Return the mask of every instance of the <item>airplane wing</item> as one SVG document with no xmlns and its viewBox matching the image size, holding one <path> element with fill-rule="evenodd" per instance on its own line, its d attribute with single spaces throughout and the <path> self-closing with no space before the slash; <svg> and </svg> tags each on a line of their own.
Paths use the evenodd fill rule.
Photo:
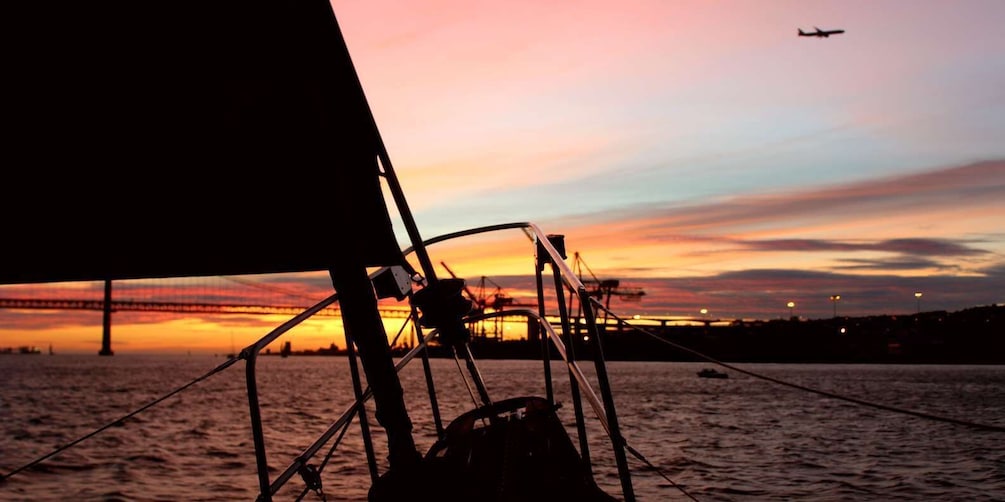
<svg viewBox="0 0 1005 502">
<path fill-rule="evenodd" d="M 822 38 L 827 38 L 831 35 L 839 34 L 844 33 L 845 30 L 822 30 L 818 27 L 814 27 L 814 31 L 810 32 L 805 32 L 798 28 L 798 35 L 801 36 L 817 37 Z"/>
</svg>

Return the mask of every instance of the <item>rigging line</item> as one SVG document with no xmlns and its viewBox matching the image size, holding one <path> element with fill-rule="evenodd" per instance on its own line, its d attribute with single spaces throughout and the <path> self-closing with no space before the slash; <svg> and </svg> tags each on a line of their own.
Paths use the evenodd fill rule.
<svg viewBox="0 0 1005 502">
<path fill-rule="evenodd" d="M 374 396 L 369 385 L 364 391 L 360 399 L 355 400 L 353 404 L 343 412 L 338 419 L 294 460 L 288 468 L 274 479 L 270 486 L 271 493 L 276 494 L 279 488 L 285 485 L 300 468 L 305 465 L 304 461 L 314 457 L 323 445 L 327 443 L 335 433 L 353 418 L 362 405 L 361 403 L 369 400 Z M 403 356 L 394 364 L 394 372 L 399 372 L 415 358 L 417 354 L 426 349 L 429 339 L 426 339 Z M 338 431 L 341 435 L 345 432 Z"/>
<path fill-rule="evenodd" d="M 410 325 L 409 322 L 412 318 L 413 313 L 410 313 L 406 319 L 402 323 L 402 325 L 395 336 L 388 345 L 392 348 L 395 346 L 407 327 Z"/>
<path fill-rule="evenodd" d="M 354 405 L 348 413 L 346 420 L 332 446 L 326 454 L 322 461 L 318 471 L 322 473 L 333 456 L 338 446 L 341 442 L 349 427 L 353 419 L 359 411 L 364 405 L 365 401 L 361 402 L 357 400 Z M 364 399 L 366 400 L 371 393 L 371 389 L 368 385 L 363 392 Z M 411 359 L 400 362 L 400 366 L 396 367 L 396 372 L 403 368 Z M 301 498 L 306 495 L 307 489 L 302 493 Z"/>
<path fill-rule="evenodd" d="M 650 468 L 656 472 L 664 479 L 669 482 L 672 486 L 680 491 L 689 498 L 697 502 L 697 499 L 684 488 L 675 482 L 670 478 L 661 470 L 647 459 L 637 450 L 626 443 L 624 445 L 625 449 L 638 459 L 644 463 Z"/>
<path fill-rule="evenodd" d="M 337 437 L 334 441 L 331 447 L 322 460 L 321 464 L 318 468 L 319 477 L 333 456 L 338 446 L 347 432 L 353 418 L 358 411 L 358 407 L 354 407 L 348 417 L 345 423 L 342 427 Z M 296 502 L 300 502 L 307 494 L 312 491 L 309 486 L 305 486 L 301 492 L 295 500 Z M 370 391 L 368 387 L 366 391 Z M 305 461 L 303 465 L 307 465 Z"/>
<path fill-rule="evenodd" d="M 478 406 L 478 402 L 470 383 L 464 372 L 463 368 L 461 366 L 460 359 L 457 354 L 456 350 L 452 346 L 451 350 L 453 354 L 453 359 L 457 368 L 459 374 L 467 390 L 469 396 L 474 406 L 476 407 Z"/>
<path fill-rule="evenodd" d="M 22 471 L 35 466 L 46 460 L 114 426 L 122 424 L 124 420 L 128 419 L 150 408 L 190 387 L 231 366 L 238 361 L 241 357 L 233 357 L 203 375 L 151 402 L 67 444 L 60 447 L 45 455 L 22 466 L 17 468 L 5 475 L 0 475 L 0 482 Z"/>
<path fill-rule="evenodd" d="M 841 400 L 864 406 L 910 415 L 917 417 L 990 431 L 999 432 L 1005 432 L 1005 427 L 994 425 L 977 423 L 900 408 L 862 400 L 812 388 L 777 379 L 746 370 L 715 359 L 711 357 L 673 342 L 642 328 L 633 325 L 613 313 L 609 312 L 616 320 L 637 331 L 669 345 L 707 361 L 750 376 L 782 385 L 827 397 Z M 607 310 L 595 300 L 591 299 L 599 309 Z"/>
<path fill-rule="evenodd" d="M 354 401 L 352 405 L 343 412 L 336 421 L 332 424 L 313 442 L 297 456 L 287 469 L 274 478 L 269 488 L 273 495 L 278 493 L 279 488 L 283 486 L 305 465 L 304 460 L 313 458 L 322 447 L 349 421 L 354 417 L 362 403 L 373 398 L 372 389 L 368 386 L 363 392 L 362 396 Z M 427 339 L 399 359 L 394 365 L 394 371 L 399 372 L 415 358 L 417 354 L 426 349 Z"/>
<path fill-rule="evenodd" d="M 323 471 L 334 455 L 335 451 L 345 435 L 353 419 L 362 405 L 362 402 L 353 408 L 337 438 L 335 440 L 329 451 L 322 460 L 319 471 Z M 367 392 L 369 392 L 369 388 L 367 388 Z"/>
<path fill-rule="evenodd" d="M 478 401 L 474 394 L 471 384 L 466 375 L 464 370 L 461 366 L 460 359 L 454 346 L 451 346 L 451 353 L 453 354 L 453 358 L 459 374 L 465 386 L 474 407 L 479 407 Z M 432 334 L 438 334 L 437 332 Z"/>
</svg>

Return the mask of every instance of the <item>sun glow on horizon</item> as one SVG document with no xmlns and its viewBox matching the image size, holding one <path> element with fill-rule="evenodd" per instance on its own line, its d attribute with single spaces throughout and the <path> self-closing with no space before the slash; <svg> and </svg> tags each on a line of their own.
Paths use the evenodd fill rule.
<svg viewBox="0 0 1005 502">
<path fill-rule="evenodd" d="M 569 258 L 579 251 L 597 275 L 646 289 L 641 301 L 612 300 L 622 314 L 692 315 L 701 307 L 724 317 L 771 319 L 786 314 L 786 301 L 796 303 L 800 319 L 826 318 L 833 314 L 830 292 L 842 291 L 840 310 L 844 315 L 903 314 L 918 310 L 914 291 L 924 291 L 924 308 L 936 311 L 1005 303 L 1005 141 L 1005 75 L 1000 20 L 1005 18 L 1005 1 L 921 2 L 898 0 L 866 5 L 835 1 L 718 3 L 699 0 L 553 3 L 444 1 L 435 3 L 374 1 L 332 3 L 373 115 L 416 224 L 424 238 L 487 225 L 529 220 L 548 233 L 564 235 Z M 281 315 L 224 315 L 118 311 L 112 315 L 113 350 L 225 353 L 257 340 L 289 318 Z M 535 244 L 518 229 L 433 244 L 429 250 L 438 278 L 450 277 L 445 265 L 472 287 L 488 277 L 519 301 L 535 301 Z M 257 303 L 308 306 L 333 294 L 330 278 L 322 272 L 251 278 L 214 278 L 224 284 L 242 280 L 247 288 L 212 292 L 197 282 L 128 281 L 114 284 L 115 299 L 166 302 L 180 298 L 199 303 Z M 56 352 L 96 353 L 101 345 L 102 313 L 96 310 L 0 309 L 0 347 L 54 345 Z M 285 336 L 297 350 L 346 344 L 340 323 L 319 316 Z M 34 286 L 0 286 L 0 296 L 102 300 L 101 282 L 58 284 L 44 291 Z M 795 29 L 811 21 L 848 28 L 847 34 L 820 40 L 797 37 Z M 385 186 L 385 196 L 392 219 L 400 216 Z M 407 234 L 398 221 L 394 233 L 404 247 Z M 390 319 L 386 330 L 392 339 L 400 326 Z M 282 170 L 268 175 L 284 184 Z"/>
</svg>

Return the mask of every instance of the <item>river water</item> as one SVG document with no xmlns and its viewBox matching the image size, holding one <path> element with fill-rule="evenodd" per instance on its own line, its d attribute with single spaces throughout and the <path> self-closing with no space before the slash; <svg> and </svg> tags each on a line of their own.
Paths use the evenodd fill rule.
<svg viewBox="0 0 1005 502">
<path fill-rule="evenodd" d="M 825 501 L 902 500 L 1005 500 L 1005 434 L 853 404 L 727 370 L 730 379 L 697 378 L 704 364 L 664 362 L 613 362 L 607 364 L 624 438 L 649 464 L 628 456 L 638 500 L 821 500 Z M 258 492 L 243 361 L 0 483 L 0 500 L 161 501 L 254 500 Z M 218 356 L 117 355 L 113 357 L 58 355 L 0 355 L 0 472 L 6 474 L 145 405 L 206 374 L 224 360 Z M 1005 366 L 933 366 L 737 364 L 739 368 L 787 382 L 874 403 L 975 423 L 1005 427 Z M 260 357 L 257 372 L 271 477 L 282 471 L 352 403 L 350 372 L 345 357 Z M 326 500 L 365 500 L 369 478 L 359 426 L 353 422 L 321 477 Z M 492 399 L 544 393 L 541 362 L 495 360 L 478 362 Z M 435 440 L 421 365 L 416 360 L 401 372 L 418 445 L 424 452 Z M 453 360 L 431 360 L 445 421 L 472 407 L 469 393 Z M 611 448 L 596 420 L 589 421 L 591 453 L 599 485 L 620 499 L 621 492 Z M 572 423 L 567 373 L 555 363 L 553 373 L 562 419 Z M 296 500 L 304 485 L 297 476 L 274 499 Z M 593 379 L 593 363 L 582 362 L 583 370 Z M 380 429 L 373 424 L 378 451 L 382 448 Z M 322 500 L 312 491 L 303 500 Z"/>
</svg>

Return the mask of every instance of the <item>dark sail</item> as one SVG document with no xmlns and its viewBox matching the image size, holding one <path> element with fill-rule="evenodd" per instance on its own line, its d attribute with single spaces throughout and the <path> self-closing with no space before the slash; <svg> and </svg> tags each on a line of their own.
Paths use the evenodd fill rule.
<svg viewBox="0 0 1005 502">
<path fill-rule="evenodd" d="M 88 2 L 25 2 L 16 8 L 4 7 L 6 24 L 15 30 L 5 35 L 4 161 L 4 250 L 0 264 L 0 283 L 17 283 L 327 270 L 344 261 L 374 265 L 396 264 L 402 260 L 379 183 L 380 138 L 337 23 L 328 1 L 207 1 L 151 2 L 120 0 Z"/>
</svg>

